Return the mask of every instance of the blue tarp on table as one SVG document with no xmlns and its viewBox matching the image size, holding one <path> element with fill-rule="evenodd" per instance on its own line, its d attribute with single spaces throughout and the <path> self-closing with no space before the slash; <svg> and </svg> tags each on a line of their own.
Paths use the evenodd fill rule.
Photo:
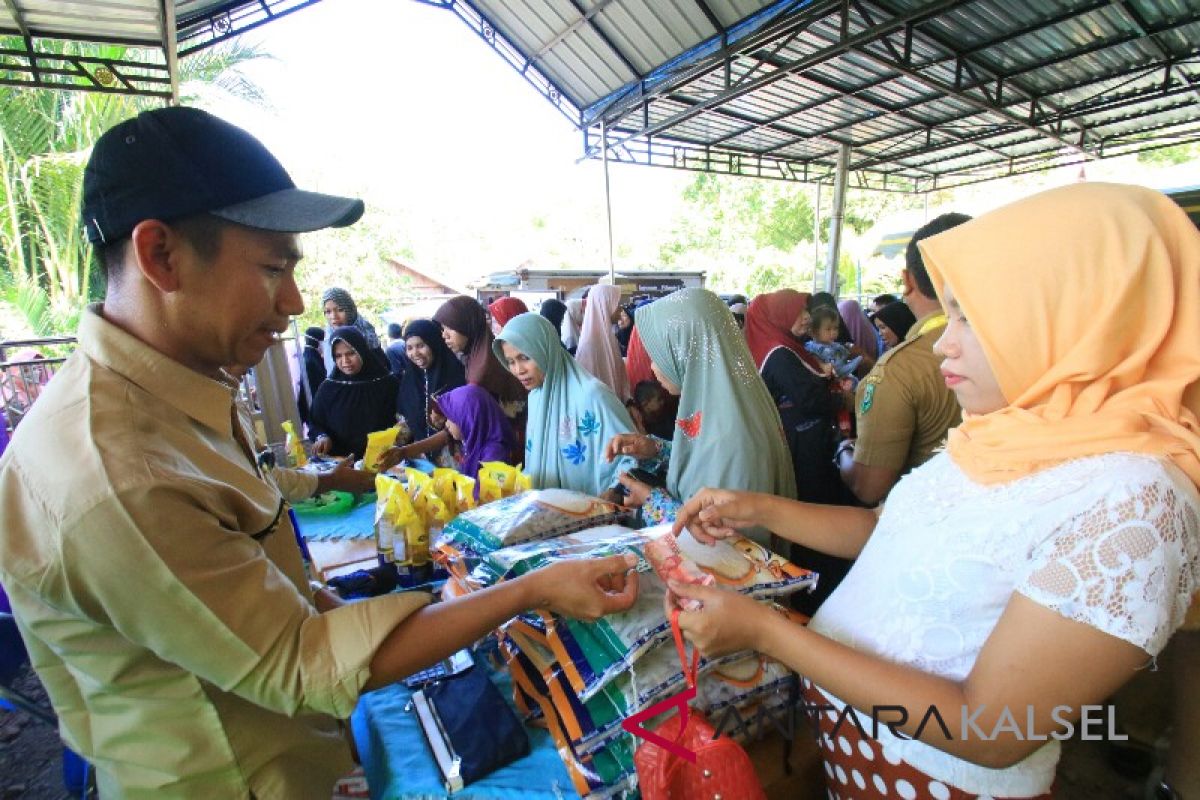
<svg viewBox="0 0 1200 800">
<path fill-rule="evenodd" d="M 445 791 L 441 775 L 427 744 L 414 711 L 406 709 L 412 694 L 404 685 L 399 683 L 362 695 L 351 719 L 352 730 L 369 786 L 372 800 L 440 800 L 451 797 L 455 800 L 560 800 L 578 796 L 548 731 L 526 726 L 531 745 L 530 754 L 451 795 Z M 506 672 L 493 672 L 491 676 L 505 698 L 511 698 L 511 682 Z M 487 668 L 478 662 L 475 669 Z"/>
</svg>

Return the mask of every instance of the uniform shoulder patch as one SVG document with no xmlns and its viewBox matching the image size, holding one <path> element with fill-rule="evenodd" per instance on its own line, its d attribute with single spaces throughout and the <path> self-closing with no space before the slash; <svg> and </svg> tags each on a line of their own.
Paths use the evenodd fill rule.
<svg viewBox="0 0 1200 800">
<path fill-rule="evenodd" d="M 864 379 L 863 386 L 863 392 L 859 408 L 859 414 L 864 415 L 868 413 L 873 404 L 874 395 L 876 388 L 880 381 L 879 376 L 869 375 Z"/>
</svg>

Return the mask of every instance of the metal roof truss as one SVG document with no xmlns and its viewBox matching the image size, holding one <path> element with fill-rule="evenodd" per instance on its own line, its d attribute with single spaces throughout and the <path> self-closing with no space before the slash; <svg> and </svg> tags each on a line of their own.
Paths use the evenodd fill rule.
<svg viewBox="0 0 1200 800">
<path fill-rule="evenodd" d="M 629 162 L 791 180 L 830 180 L 841 142 L 853 147 L 854 184 L 867 188 L 925 191 L 1200 139 L 1200 3 L 1094 0 L 1013 4 L 991 0 L 924 2 L 896 0 L 825 0 L 787 16 L 693 68 L 655 84 L 644 81 L 587 110 L 586 155 L 599 157 L 603 122 L 611 158 Z"/>
</svg>

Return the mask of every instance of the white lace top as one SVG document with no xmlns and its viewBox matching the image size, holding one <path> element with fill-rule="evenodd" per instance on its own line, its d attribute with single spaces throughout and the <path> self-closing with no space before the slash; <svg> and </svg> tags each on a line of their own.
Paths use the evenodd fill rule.
<svg viewBox="0 0 1200 800">
<path fill-rule="evenodd" d="M 1175 465 L 1149 456 L 1121 453 L 1077 459 L 1004 485 L 981 485 L 970 479 L 942 452 L 901 481 L 891 493 L 877 527 L 852 570 L 811 621 L 811 629 L 863 651 L 959 681 L 966 677 L 1014 591 L 1064 616 L 1095 627 L 1156 655 L 1182 621 L 1200 579 L 1200 494 Z M 897 739 L 881 726 L 878 735 L 886 755 L 903 759 L 937 779 L 969 792 L 1015 796 L 1037 795 L 1051 788 L 1060 745 L 1052 740 L 1017 765 L 1001 770 L 974 765 L 917 741 Z"/>
</svg>

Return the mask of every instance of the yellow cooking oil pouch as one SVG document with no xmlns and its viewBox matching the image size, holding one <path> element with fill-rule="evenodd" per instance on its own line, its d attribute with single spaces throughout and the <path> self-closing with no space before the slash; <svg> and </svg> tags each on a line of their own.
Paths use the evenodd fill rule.
<svg viewBox="0 0 1200 800">
<path fill-rule="evenodd" d="M 384 430 L 369 433 L 366 451 L 363 455 L 363 468 L 369 471 L 375 471 L 375 464 L 382 456 L 384 452 L 393 445 L 400 431 L 399 427 L 395 426 Z"/>
<path fill-rule="evenodd" d="M 432 476 L 433 491 L 449 509 L 457 509 L 454 479 L 460 473 L 450 468 L 440 467 L 434 469 Z"/>
<path fill-rule="evenodd" d="M 398 481 L 393 480 L 381 475 L 376 478 L 376 486 L 377 498 L 376 503 L 375 534 L 377 551 L 382 561 L 397 561 L 396 546 L 398 540 L 403 554 L 403 532 L 397 529 L 396 520 L 400 511 L 399 496 L 404 496 L 404 492 Z"/>
<path fill-rule="evenodd" d="M 298 435 L 293 424 L 290 420 L 286 420 L 280 424 L 285 433 L 285 449 L 289 467 L 298 468 L 305 466 L 308 461 L 301 439 Z"/>
<path fill-rule="evenodd" d="M 453 480 L 455 489 L 455 499 L 457 510 L 460 513 L 473 509 L 477 505 L 475 493 L 476 480 L 460 473 L 455 473 Z"/>
</svg>

